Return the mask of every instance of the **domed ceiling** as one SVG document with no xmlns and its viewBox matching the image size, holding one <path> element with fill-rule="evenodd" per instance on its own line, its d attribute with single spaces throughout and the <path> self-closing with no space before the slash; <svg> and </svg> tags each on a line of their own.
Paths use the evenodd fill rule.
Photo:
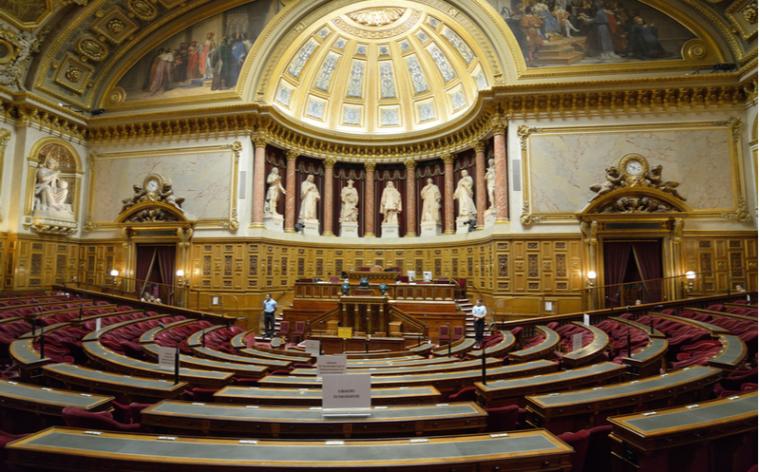
<svg viewBox="0 0 760 472">
<path fill-rule="evenodd" d="M 476 103 L 478 91 L 491 87 L 487 66 L 481 59 L 482 53 L 466 31 L 445 13 L 434 10 L 424 10 L 424 5 L 397 2 L 384 6 L 370 1 L 371 6 L 362 8 L 362 4 L 338 10 L 304 31 L 278 62 L 266 98 L 286 115 L 304 124 L 346 133 L 387 135 L 429 129 L 443 124 L 465 113 Z"/>
</svg>

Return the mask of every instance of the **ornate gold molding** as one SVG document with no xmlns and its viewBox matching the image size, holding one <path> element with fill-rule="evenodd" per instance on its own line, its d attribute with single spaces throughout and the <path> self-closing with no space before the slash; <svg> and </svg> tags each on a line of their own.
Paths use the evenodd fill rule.
<svg viewBox="0 0 760 472">
<path fill-rule="evenodd" d="M 0 184 L 2 184 L 3 180 L 4 157 L 7 144 L 9 142 L 11 135 L 10 131 L 4 129 L 0 129 Z M 2 221 L 2 213 L 0 213 L 0 221 Z"/>
</svg>

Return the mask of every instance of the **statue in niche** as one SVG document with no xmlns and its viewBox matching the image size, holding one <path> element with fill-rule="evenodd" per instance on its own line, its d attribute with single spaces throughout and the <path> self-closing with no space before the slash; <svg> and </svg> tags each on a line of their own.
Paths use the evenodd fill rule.
<svg viewBox="0 0 760 472">
<path fill-rule="evenodd" d="M 398 215 L 402 210 L 402 201 L 400 192 L 396 189 L 394 184 L 392 181 L 388 181 L 381 197 L 380 206 L 380 213 L 384 216 L 382 224 L 389 224 L 398 225 Z"/>
<path fill-rule="evenodd" d="M 69 184 L 61 178 L 58 161 L 54 156 L 48 156 L 44 163 L 37 171 L 34 191 L 35 195 L 34 206 L 34 210 L 45 213 L 57 212 L 61 212 L 73 215 L 71 209 L 71 205 L 66 203 L 69 191 Z"/>
<path fill-rule="evenodd" d="M 432 178 L 428 178 L 427 183 L 423 188 L 420 193 L 422 201 L 421 223 L 440 223 L 440 208 L 441 194 L 438 186 L 434 184 Z"/>
<path fill-rule="evenodd" d="M 281 216 L 277 211 L 277 207 L 280 195 L 285 195 L 286 191 L 282 185 L 282 178 L 277 167 L 273 167 L 266 179 L 268 186 L 265 201 L 264 212 L 266 216 Z"/>
<path fill-rule="evenodd" d="M 341 191 L 341 209 L 339 221 L 342 223 L 354 223 L 358 221 L 358 211 L 357 206 L 359 198 L 357 189 L 353 186 L 354 182 L 354 179 L 349 179 L 346 186 Z"/>
<path fill-rule="evenodd" d="M 496 179 L 495 160 L 492 158 L 488 160 L 488 167 L 485 175 L 489 205 L 488 209 L 490 210 L 494 208 L 495 204 L 495 193 Z"/>
<path fill-rule="evenodd" d="M 477 212 L 473 197 L 473 179 L 469 175 L 467 170 L 461 170 L 461 177 L 458 182 L 457 187 L 452 197 L 459 202 L 458 218 L 472 219 L 476 216 Z"/>
<path fill-rule="evenodd" d="M 309 174 L 303 182 L 301 186 L 301 204 L 298 221 L 302 223 L 308 220 L 318 220 L 317 206 L 320 196 L 318 189 L 314 181 L 314 175 Z"/>
</svg>

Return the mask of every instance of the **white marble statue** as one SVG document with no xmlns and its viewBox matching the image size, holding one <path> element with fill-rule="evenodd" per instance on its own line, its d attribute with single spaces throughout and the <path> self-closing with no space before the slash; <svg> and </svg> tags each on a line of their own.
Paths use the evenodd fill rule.
<svg viewBox="0 0 760 472">
<path fill-rule="evenodd" d="M 36 175 L 34 209 L 43 212 L 71 212 L 70 206 L 65 202 L 68 195 L 68 182 L 62 179 L 58 167 L 58 161 L 52 157 L 48 157 L 42 166 L 38 168 Z"/>
<path fill-rule="evenodd" d="M 270 216 L 281 216 L 277 211 L 278 201 L 281 194 L 285 196 L 286 192 L 282 184 L 282 178 L 277 167 L 273 167 L 266 179 L 268 186 L 265 200 L 264 211 L 265 215 Z"/>
<path fill-rule="evenodd" d="M 486 181 L 489 203 L 488 210 L 493 209 L 495 205 L 495 188 L 496 180 L 495 159 L 489 159 L 488 166 L 485 176 Z"/>
<path fill-rule="evenodd" d="M 400 192 L 395 187 L 392 181 L 388 181 L 381 197 L 380 206 L 380 212 L 384 217 L 382 224 L 389 224 L 398 225 L 398 215 L 402 210 L 402 201 Z"/>
<path fill-rule="evenodd" d="M 457 187 L 452 197 L 459 202 L 458 218 L 465 218 L 472 219 L 476 216 L 477 212 L 473 197 L 473 179 L 469 175 L 467 170 L 461 170 L 461 177 L 458 182 Z"/>
<path fill-rule="evenodd" d="M 359 199 L 358 191 L 353 185 L 355 180 L 349 179 L 346 186 L 341 191 L 341 209 L 339 221 L 342 223 L 354 223 L 358 221 L 358 211 L 357 206 Z"/>
<path fill-rule="evenodd" d="M 314 182 L 314 176 L 310 173 L 301 185 L 301 204 L 298 222 L 303 222 L 310 220 L 318 220 L 317 205 L 320 198 L 319 190 Z"/>
<path fill-rule="evenodd" d="M 422 206 L 421 215 L 421 223 L 440 223 L 440 210 L 441 194 L 438 186 L 434 184 L 432 178 L 428 178 L 426 184 L 421 191 Z"/>
</svg>

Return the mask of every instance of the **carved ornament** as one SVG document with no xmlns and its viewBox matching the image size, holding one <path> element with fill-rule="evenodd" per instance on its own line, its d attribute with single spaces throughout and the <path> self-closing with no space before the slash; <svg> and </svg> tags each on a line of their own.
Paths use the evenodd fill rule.
<svg viewBox="0 0 760 472">
<path fill-rule="evenodd" d="M 132 197 L 122 200 L 123 207 L 116 221 L 123 222 L 135 222 L 139 223 L 160 222 L 175 222 L 188 220 L 181 206 L 185 199 L 176 197 L 172 188 L 172 184 L 167 182 L 158 174 L 149 174 L 144 180 L 142 185 L 133 185 L 134 193 Z"/>
<path fill-rule="evenodd" d="M 589 187 L 596 194 L 591 200 L 592 202 L 602 196 L 615 190 L 623 188 L 649 187 L 671 195 L 683 201 L 687 200 L 675 189 L 681 184 L 673 181 L 663 181 L 662 174 L 662 165 L 657 165 L 650 168 L 649 163 L 645 157 L 638 154 L 629 154 L 622 157 L 616 166 L 611 166 L 606 169 L 606 181 Z M 637 208 L 641 205 L 629 200 L 621 202 L 618 207 L 622 212 L 627 212 L 633 208 Z M 665 210 L 654 210 L 661 207 L 650 200 L 645 206 L 648 210 L 641 210 L 646 212 L 657 211 L 672 211 L 672 207 Z"/>
</svg>

